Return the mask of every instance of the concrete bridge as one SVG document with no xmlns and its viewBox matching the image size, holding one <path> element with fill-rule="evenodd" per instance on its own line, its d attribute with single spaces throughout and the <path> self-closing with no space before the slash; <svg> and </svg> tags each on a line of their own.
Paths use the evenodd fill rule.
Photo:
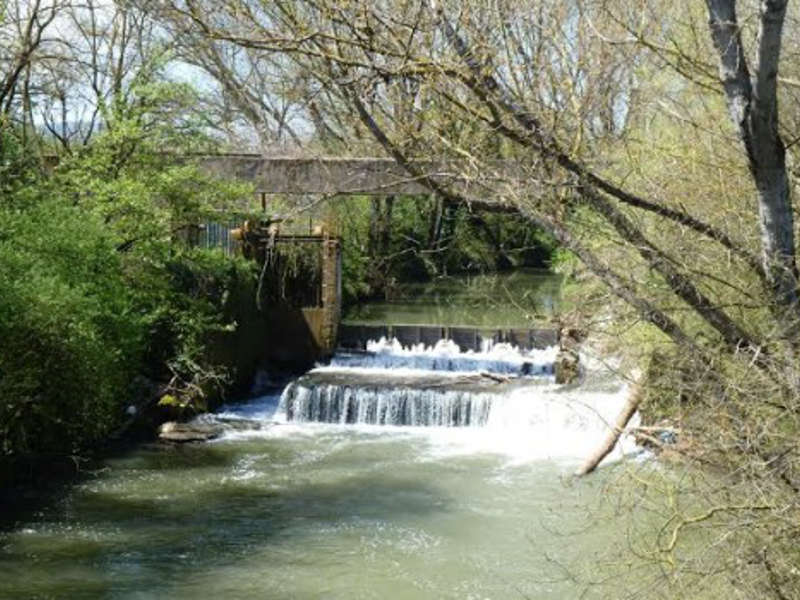
<svg viewBox="0 0 800 600">
<path fill-rule="evenodd" d="M 273 157 L 250 153 L 186 154 L 181 155 L 164 153 L 164 162 L 197 163 L 208 174 L 251 182 L 258 193 L 292 195 L 420 195 L 433 193 L 426 180 L 452 191 L 464 194 L 485 209 L 507 212 L 516 210 L 508 198 L 541 195 L 542 188 L 533 169 L 525 168 L 521 163 L 503 160 L 461 161 L 413 161 L 409 163 L 416 175 L 410 174 L 408 170 L 391 158 L 373 157 L 335 157 L 325 156 L 303 157 Z M 46 169 L 54 169 L 61 159 L 56 155 L 45 155 L 44 160 Z"/>
<path fill-rule="evenodd" d="M 507 161 L 488 161 L 477 164 L 466 161 L 414 161 L 410 163 L 417 176 L 411 175 L 408 170 L 391 158 L 285 157 L 267 157 L 255 154 L 206 154 L 182 158 L 197 161 L 204 171 L 224 177 L 231 177 L 252 182 L 259 193 L 296 195 L 309 194 L 333 195 L 344 194 L 375 195 L 419 195 L 432 193 L 426 179 L 447 189 L 464 194 L 481 203 L 482 208 L 506 211 L 514 209 L 506 198 L 522 193 L 532 193 L 539 189 L 535 179 L 520 164 Z"/>
</svg>

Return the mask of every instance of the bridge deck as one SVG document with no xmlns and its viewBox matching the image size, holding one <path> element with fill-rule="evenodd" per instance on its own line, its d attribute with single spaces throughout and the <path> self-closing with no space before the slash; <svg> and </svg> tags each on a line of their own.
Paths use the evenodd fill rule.
<svg viewBox="0 0 800 600">
<path fill-rule="evenodd" d="M 252 182 L 259 192 L 270 194 L 353 194 L 376 195 L 405 194 L 414 195 L 431 193 L 430 189 L 421 181 L 411 176 L 401 165 L 388 158 L 352 158 L 318 157 L 312 158 L 268 157 L 252 154 L 219 154 L 194 157 L 207 172 L 227 177 L 233 177 Z M 520 183 L 526 180 L 519 166 L 501 160 L 481 164 L 479 172 L 477 166 L 455 161 L 415 161 L 413 166 L 440 185 L 472 194 L 483 202 L 502 206 L 506 204 L 501 198 L 503 186 L 513 180 L 518 191 Z"/>
</svg>

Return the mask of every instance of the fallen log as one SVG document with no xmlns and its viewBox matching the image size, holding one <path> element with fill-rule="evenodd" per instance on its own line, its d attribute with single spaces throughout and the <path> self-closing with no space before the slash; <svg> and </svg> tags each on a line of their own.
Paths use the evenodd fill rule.
<svg viewBox="0 0 800 600">
<path fill-rule="evenodd" d="M 643 396 L 643 391 L 638 377 L 632 385 L 627 399 L 613 426 L 608 433 L 602 443 L 595 452 L 590 455 L 576 472 L 576 476 L 583 476 L 593 472 L 605 457 L 613 450 L 625 428 L 632 417 L 636 412 Z"/>
</svg>

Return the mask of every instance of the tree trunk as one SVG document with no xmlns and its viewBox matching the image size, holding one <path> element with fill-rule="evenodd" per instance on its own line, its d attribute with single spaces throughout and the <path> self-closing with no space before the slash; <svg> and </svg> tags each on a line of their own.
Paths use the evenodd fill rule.
<svg viewBox="0 0 800 600">
<path fill-rule="evenodd" d="M 368 282 L 373 292 L 385 292 L 387 278 L 390 266 L 391 236 L 392 219 L 394 196 L 390 195 L 384 198 L 376 197 L 371 198 L 367 251 L 372 260 L 369 267 Z"/>
<path fill-rule="evenodd" d="M 427 246 L 427 250 L 433 252 L 438 250 L 441 234 L 443 200 L 437 194 L 431 194 L 432 207 L 431 216 Z"/>
<path fill-rule="evenodd" d="M 395 196 L 389 195 L 384 198 L 384 206 L 380 216 L 380 255 L 382 260 L 386 260 L 390 253 L 393 208 Z"/>
<path fill-rule="evenodd" d="M 751 76 L 743 46 L 737 17 L 735 0 L 707 0 L 711 35 L 719 57 L 720 73 L 731 119 L 737 128 L 757 191 L 763 267 L 770 285 L 774 303 L 791 313 L 785 316 L 793 319 L 798 302 L 797 289 L 798 278 L 795 255 L 793 220 L 784 144 L 778 132 L 777 76 L 781 45 L 782 30 L 788 0 L 761 0 L 755 71 Z"/>
<path fill-rule="evenodd" d="M 790 188 L 784 160 L 782 165 L 776 168 L 766 169 L 756 177 L 761 233 L 762 254 L 765 270 L 773 287 L 773 292 L 779 305 L 793 308 L 797 308 L 797 274 L 794 251 L 793 219 L 790 196 Z"/>
<path fill-rule="evenodd" d="M 613 450 L 625 428 L 632 417 L 636 412 L 641 401 L 643 393 L 639 381 L 636 381 L 632 386 L 626 402 L 618 416 L 614 425 L 610 430 L 602 443 L 593 454 L 589 456 L 580 468 L 574 473 L 578 476 L 583 476 L 592 472 L 596 469 L 605 457 Z"/>
</svg>

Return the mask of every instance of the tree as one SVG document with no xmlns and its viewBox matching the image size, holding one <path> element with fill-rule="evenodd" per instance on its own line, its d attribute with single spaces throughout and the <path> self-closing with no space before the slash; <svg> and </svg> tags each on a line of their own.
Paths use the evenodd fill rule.
<svg viewBox="0 0 800 600">
<path fill-rule="evenodd" d="M 736 0 L 708 0 L 710 34 L 719 55 L 720 73 L 731 118 L 743 147 L 757 192 L 761 237 L 762 261 L 776 304 L 787 309 L 787 316 L 793 323 L 797 318 L 797 268 L 795 258 L 794 230 L 789 181 L 785 159 L 786 149 L 779 133 L 779 119 L 777 86 L 782 34 L 788 1 L 760 1 L 756 50 L 756 61 L 751 74 L 746 56 L 736 10 Z"/>
<path fill-rule="evenodd" d="M 192 90 L 163 77 L 164 50 L 149 18 L 125 5 L 100 5 L 91 1 L 83 4 L 31 2 L 7 3 L 4 8 L 20 18 L 0 25 L 0 35 L 10 42 L 0 54 L 5 109 L 0 115 L 0 304 L 0 394 L 0 478 L 5 486 L 8 474 L 25 476 L 60 459 L 80 456 L 104 444 L 126 418 L 126 407 L 152 405 L 154 391 L 168 392 L 181 406 L 203 406 L 207 395 L 224 387 L 226 371 L 208 353 L 209 336 L 230 327 L 225 315 L 227 293 L 250 274 L 250 266 L 218 255 L 187 249 L 175 241 L 181 231 L 253 195 L 249 186 L 218 181 L 188 164 L 171 164 L 163 159 L 166 152 L 187 153 L 210 141 L 191 117 Z M 42 153 L 59 150 L 58 164 L 44 163 Z"/>
<path fill-rule="evenodd" d="M 617 136 L 625 118 L 609 119 L 607 106 L 597 102 L 585 89 L 590 70 L 583 64 L 592 43 L 579 36 L 582 4 L 569 9 L 539 9 L 536 20 L 524 32 L 514 31 L 524 10 L 503 5 L 493 10 L 464 10 L 457 27 L 444 8 L 429 4 L 415 11 L 408 7 L 351 8 L 315 2 L 277 3 L 272 10 L 237 11 L 238 2 L 229 4 L 220 22 L 240 14 L 239 25 L 260 32 L 261 38 L 234 35 L 203 18 L 206 13 L 195 1 L 174 8 L 185 23 L 198 24 L 214 37 L 266 52 L 289 53 L 312 77 L 356 109 L 360 122 L 389 154 L 408 167 L 411 159 L 433 147 L 441 147 L 445 154 L 470 161 L 470 176 L 492 172 L 475 152 L 475 136 L 469 136 L 471 147 L 450 133 L 464 131 L 455 124 L 468 121 L 487 144 L 496 144 L 498 134 L 516 147 L 508 155 L 525 162 L 525 177 L 541 185 L 552 174 L 556 188 L 572 190 L 555 201 L 563 205 L 580 203 L 605 220 L 697 315 L 720 334 L 732 351 L 742 344 L 758 347 L 759 341 L 722 311 L 652 243 L 614 201 L 654 213 L 711 237 L 753 264 L 750 253 L 713 226 L 682 212 L 627 192 L 572 155 L 557 138 L 555 130 L 574 138 L 573 144 L 580 152 L 587 146 L 599 147 L 603 137 L 588 140 L 587 130 L 605 120 L 607 136 Z M 544 210 L 526 211 L 592 264 L 551 206 Z M 386 110 L 386 99 L 411 82 L 417 91 L 411 111 L 401 121 Z M 643 298 L 636 299 L 643 316 L 686 345 L 688 336 Z M 636 295 L 609 266 L 595 265 L 594 270 L 608 281 L 617 294 L 631 301 Z M 419 104 L 438 106 L 437 121 L 427 128 L 419 129 Z M 528 185 L 507 190 L 518 206 L 532 209 Z M 630 77 L 618 74 L 614 91 L 624 98 Z M 393 18 L 405 8 L 415 17 L 410 21 Z M 465 201 L 451 191 L 433 188 L 439 195 Z M 555 43 L 545 42 L 544 31 L 554 34 Z M 493 40 L 486 36 L 492 30 L 502 32 Z M 610 62 L 618 62 L 612 72 L 623 70 L 614 55 Z M 454 110 L 449 118 L 444 112 L 445 106 Z M 528 38 L 520 44 L 520 33 Z M 575 52 L 564 52 L 571 44 Z M 587 46 L 581 48 L 573 37 Z"/>
<path fill-rule="evenodd" d="M 66 4 L 60 0 L 45 2 L 41 0 L 30 2 L 11 0 L 0 7 L 0 79 L 0 128 L 8 127 L 10 121 L 20 122 L 22 132 L 22 143 L 27 144 L 29 131 L 34 127 L 32 75 L 36 58 L 41 52 L 51 49 L 58 41 L 46 34 Z"/>
<path fill-rule="evenodd" d="M 302 99 L 307 91 L 302 77 L 289 80 L 285 77 L 286 65 L 273 64 L 278 58 L 260 56 L 251 50 L 228 43 L 209 40 L 196 36 L 179 36 L 181 60 L 200 69 L 216 86 L 213 92 L 202 95 L 208 113 L 210 126 L 221 131 L 225 141 L 234 142 L 241 138 L 255 150 L 295 149 L 301 147 L 304 141 L 297 130 L 298 113 L 302 114 L 306 107 Z M 249 133 L 256 139 L 247 139 Z"/>
</svg>

